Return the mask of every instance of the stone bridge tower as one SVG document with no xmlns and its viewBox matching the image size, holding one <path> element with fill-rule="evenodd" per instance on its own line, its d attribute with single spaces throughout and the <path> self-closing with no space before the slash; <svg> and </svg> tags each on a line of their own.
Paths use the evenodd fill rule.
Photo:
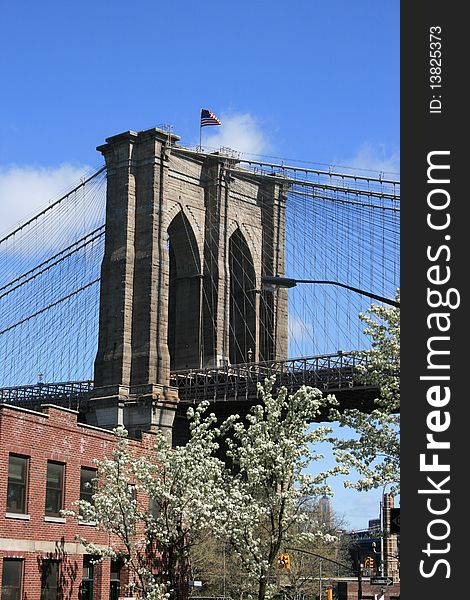
<svg viewBox="0 0 470 600">
<path fill-rule="evenodd" d="M 109 138 L 98 149 L 104 156 L 107 168 L 107 197 L 105 250 L 101 272 L 99 339 L 94 376 L 94 398 L 91 402 L 90 422 L 103 427 L 124 424 L 133 435 L 137 429 L 171 428 L 178 400 L 177 389 L 171 387 L 171 371 L 287 358 L 287 295 L 285 289 L 273 294 L 262 290 L 262 275 L 283 275 L 285 259 L 285 207 L 287 188 L 282 178 L 254 174 L 241 168 L 237 160 L 218 153 L 209 155 L 193 152 L 177 145 L 178 137 L 158 129 L 136 132 L 126 132 Z"/>
</svg>

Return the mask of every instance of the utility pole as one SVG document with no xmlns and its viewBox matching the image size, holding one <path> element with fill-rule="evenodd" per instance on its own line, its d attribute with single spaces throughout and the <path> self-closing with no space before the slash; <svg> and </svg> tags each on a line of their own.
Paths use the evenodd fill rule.
<svg viewBox="0 0 470 600">
<path fill-rule="evenodd" d="M 319 564 L 319 594 L 320 600 L 322 600 L 322 595 L 323 591 L 322 586 L 322 560 L 320 557 Z"/>
<path fill-rule="evenodd" d="M 384 576 L 385 572 L 384 565 L 384 512 L 384 493 L 382 493 L 382 499 L 380 503 L 380 521 L 381 519 L 380 526 L 381 530 L 380 543 L 380 566 L 381 576 Z"/>
</svg>

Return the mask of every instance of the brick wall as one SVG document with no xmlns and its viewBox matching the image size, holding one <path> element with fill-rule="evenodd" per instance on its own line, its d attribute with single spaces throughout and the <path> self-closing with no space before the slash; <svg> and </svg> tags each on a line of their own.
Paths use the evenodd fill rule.
<svg viewBox="0 0 470 600">
<path fill-rule="evenodd" d="M 384 591 L 384 600 L 400 600 L 400 584 L 396 583 L 391 586 L 387 586 L 383 588 L 381 586 L 371 585 L 363 580 L 362 587 L 362 600 L 375 600 L 375 598 L 380 598 L 382 594 L 382 588 Z M 358 600 L 358 585 L 357 581 L 344 581 L 342 582 L 338 582 L 337 595 L 338 600 Z"/>
<path fill-rule="evenodd" d="M 80 467 L 96 468 L 94 459 L 111 455 L 115 439 L 112 432 L 77 423 L 77 412 L 45 404 L 42 414 L 16 407 L 0 404 L 0 582 L 4 558 L 19 558 L 23 560 L 23 598 L 29 600 L 40 599 L 42 565 L 47 560 L 59 560 L 63 597 L 72 600 L 78 599 L 82 576 L 84 548 L 75 538 L 79 535 L 94 543 L 105 545 L 108 541 L 108 535 L 91 525 L 79 525 L 75 517 L 53 518 L 45 516 L 47 460 L 64 463 L 64 495 L 63 508 L 74 508 L 73 503 L 80 498 Z M 19 454 L 29 458 L 26 514 L 7 513 L 6 504 L 9 454 Z M 109 560 L 100 565 L 94 565 L 94 600 L 109 598 L 109 585 L 110 569 Z M 130 448 L 137 453 L 144 452 L 152 446 L 153 434 L 143 434 L 142 441 L 130 440 Z"/>
</svg>

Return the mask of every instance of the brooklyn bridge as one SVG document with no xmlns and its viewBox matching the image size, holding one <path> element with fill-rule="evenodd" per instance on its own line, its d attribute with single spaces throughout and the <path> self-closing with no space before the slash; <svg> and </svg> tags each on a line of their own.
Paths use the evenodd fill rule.
<svg viewBox="0 0 470 600">
<path fill-rule="evenodd" d="M 107 429 L 123 423 L 133 436 L 156 427 L 173 428 L 178 441 L 187 405 L 209 399 L 218 414 L 245 411 L 256 400 L 257 384 L 269 376 L 292 391 L 307 384 L 336 395 L 342 406 L 369 410 L 378 391 L 359 376 L 368 342 L 358 315 L 374 302 L 396 305 L 395 292 L 399 285 L 399 181 L 335 169 L 312 169 L 306 163 L 262 162 L 223 148 L 216 152 L 182 146 L 169 127 L 114 135 L 98 148 L 105 163 L 0 240 L 0 401 L 35 410 L 42 404 L 53 403 L 79 411 L 82 421 Z"/>
</svg>

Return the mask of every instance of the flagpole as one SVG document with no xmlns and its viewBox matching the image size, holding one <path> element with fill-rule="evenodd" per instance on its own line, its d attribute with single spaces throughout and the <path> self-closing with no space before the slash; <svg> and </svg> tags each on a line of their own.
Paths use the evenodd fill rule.
<svg viewBox="0 0 470 600">
<path fill-rule="evenodd" d="M 201 108 L 200 119 L 200 130 L 199 149 L 201 153 L 202 151 L 202 110 Z"/>
<path fill-rule="evenodd" d="M 199 146 L 201 153 L 202 151 L 202 127 L 208 125 L 221 125 L 219 120 L 213 113 L 206 109 L 201 109 L 200 123 L 200 127 Z"/>
</svg>

